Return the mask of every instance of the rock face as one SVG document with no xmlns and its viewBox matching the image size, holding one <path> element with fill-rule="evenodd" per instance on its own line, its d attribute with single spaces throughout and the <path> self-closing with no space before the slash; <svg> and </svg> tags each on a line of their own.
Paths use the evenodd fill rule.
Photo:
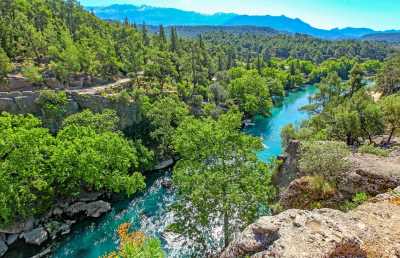
<svg viewBox="0 0 400 258">
<path fill-rule="evenodd" d="M 229 258 L 250 256 L 251 257 L 317 258 L 334 257 L 400 257 L 400 187 L 392 192 L 378 196 L 348 213 L 330 209 L 323 209 L 308 211 L 292 209 L 275 216 L 262 217 L 255 223 L 247 227 L 221 254 L 221 258 Z"/>
<path fill-rule="evenodd" d="M 282 190 L 288 186 L 290 182 L 300 175 L 298 175 L 299 172 L 297 164 L 298 162 L 300 150 L 300 145 L 301 145 L 300 141 L 292 140 L 288 145 L 283 155 L 278 158 L 284 161 L 279 171 L 275 174 L 273 178 L 273 182 L 278 188 Z"/>
<path fill-rule="evenodd" d="M 141 121 L 141 113 L 136 103 L 120 101 L 101 95 L 80 93 L 75 91 L 67 91 L 68 98 L 68 102 L 65 109 L 68 116 L 70 115 L 86 109 L 90 109 L 94 112 L 101 112 L 105 109 L 115 109 L 120 118 L 120 128 L 125 129 Z M 40 92 L 26 91 L 13 91 L 11 92 L 0 92 L 0 113 L 4 111 L 15 114 L 24 114 L 31 113 L 37 115 L 43 115 L 40 107 L 36 102 Z"/>
</svg>

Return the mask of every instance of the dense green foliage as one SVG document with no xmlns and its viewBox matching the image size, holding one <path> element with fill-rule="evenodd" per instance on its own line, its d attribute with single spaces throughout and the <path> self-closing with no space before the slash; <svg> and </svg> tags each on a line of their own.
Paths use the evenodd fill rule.
<svg viewBox="0 0 400 258">
<path fill-rule="evenodd" d="M 235 66 L 245 64 L 246 68 L 259 70 L 270 65 L 273 58 L 307 60 L 317 64 L 327 61 L 344 57 L 350 60 L 366 60 L 371 59 L 382 60 L 394 51 L 390 44 L 362 41 L 327 41 L 301 35 L 229 33 L 221 31 L 210 32 L 195 38 L 179 38 L 175 28 L 170 28 L 168 32 L 161 26 L 157 34 L 151 34 L 145 26 L 132 26 L 126 21 L 122 23 L 102 21 L 82 8 L 76 0 L 55 0 L 50 2 L 45 0 L 21 0 L 15 1 L 7 0 L 0 3 L 0 77 L 10 71 L 9 60 L 18 63 L 23 62 L 22 66 L 27 66 L 26 73 L 38 83 L 43 78 L 55 76 L 61 83 L 68 84 L 76 75 L 109 79 L 116 76 L 130 74 L 135 77 L 142 71 L 150 80 L 158 83 L 162 89 L 167 82 L 182 82 L 189 81 L 196 85 L 206 86 L 218 72 L 226 71 Z M 368 72 L 377 70 L 376 66 L 368 62 Z M 310 73 L 308 65 L 302 66 L 302 73 Z M 290 76 L 294 75 L 291 68 Z"/>
<path fill-rule="evenodd" d="M 137 172 L 132 174 L 130 170 L 139 171 L 143 157 L 138 158 L 142 153 L 119 134 L 110 131 L 96 132 L 94 128 L 82 126 L 77 123 L 65 127 L 55 136 L 51 135 L 48 130 L 42 127 L 40 120 L 30 115 L 25 116 L 3 113 L 0 117 L 0 126 L 2 133 L 0 137 L 0 171 L 1 177 L 0 206 L 1 214 L 0 225 L 4 225 L 36 215 L 40 214 L 50 207 L 57 198 L 71 196 L 78 194 L 82 188 L 93 190 L 109 190 L 131 194 L 145 187 L 143 176 Z"/>
<path fill-rule="evenodd" d="M 179 232 L 189 237 L 193 242 L 190 246 L 192 252 L 203 254 L 211 250 L 215 251 L 222 246 L 226 246 L 232 238 L 232 233 L 236 230 L 242 228 L 259 216 L 263 208 L 274 194 L 273 188 L 270 184 L 271 176 L 267 165 L 257 159 L 255 151 L 262 147 L 259 139 L 240 133 L 241 118 L 239 114 L 231 112 L 221 116 L 217 121 L 209 118 L 202 120 L 190 118 L 186 120 L 178 127 L 174 139 L 174 146 L 181 159 L 174 168 L 173 181 L 177 188 L 178 201 L 175 207 L 177 219 L 175 229 Z M 219 239 L 213 239 L 212 233 L 218 225 L 223 228 L 223 242 Z"/>
<path fill-rule="evenodd" d="M 96 114 L 89 110 L 84 110 L 83 112 L 77 113 L 70 116 L 63 120 L 63 127 L 67 127 L 73 125 L 86 127 L 90 127 L 98 133 L 106 132 L 109 131 L 114 132 L 118 131 L 119 118 L 114 110 L 105 110 L 101 113 Z"/>
</svg>

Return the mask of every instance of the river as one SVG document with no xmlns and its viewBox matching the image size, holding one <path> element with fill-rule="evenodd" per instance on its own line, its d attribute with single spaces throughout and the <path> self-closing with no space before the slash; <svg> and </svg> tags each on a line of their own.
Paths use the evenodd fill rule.
<svg viewBox="0 0 400 258">
<path fill-rule="evenodd" d="M 172 214 L 168 211 L 168 207 L 174 202 L 174 193 L 166 189 L 161 186 L 161 181 L 169 177 L 171 172 L 155 174 L 147 178 L 148 188 L 143 194 L 137 196 L 131 200 L 127 200 L 115 203 L 111 212 L 99 219 L 78 223 L 73 229 L 71 233 L 58 243 L 52 256 L 54 258 L 96 258 L 116 249 L 118 242 L 116 230 L 119 225 L 126 222 L 130 222 L 135 230 L 140 230 L 149 235 L 159 237 L 162 241 L 163 246 L 169 257 L 181 257 L 180 250 L 182 247 L 174 236 L 163 233 L 172 220 Z M 265 148 L 257 154 L 260 159 L 267 162 L 270 158 L 275 157 L 282 153 L 280 133 L 282 127 L 289 123 L 298 124 L 310 116 L 305 112 L 299 111 L 299 108 L 309 103 L 309 97 L 315 93 L 316 88 L 311 86 L 295 91 L 289 92 L 287 96 L 281 104 L 273 108 L 271 117 L 267 118 L 256 118 L 253 125 L 244 130 L 248 133 L 257 136 L 262 137 Z"/>
</svg>

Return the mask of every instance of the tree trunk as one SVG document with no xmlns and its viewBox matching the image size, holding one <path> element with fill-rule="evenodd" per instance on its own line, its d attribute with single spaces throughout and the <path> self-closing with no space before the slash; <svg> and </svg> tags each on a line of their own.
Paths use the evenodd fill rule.
<svg viewBox="0 0 400 258">
<path fill-rule="evenodd" d="M 390 144 L 392 138 L 395 130 L 397 128 L 393 127 L 390 133 L 389 137 L 387 141 L 387 144 Z"/>
<path fill-rule="evenodd" d="M 229 225 L 228 214 L 227 216 L 226 211 L 224 211 L 224 222 L 223 226 L 224 236 L 224 247 L 226 248 L 228 246 L 229 242 Z"/>
</svg>

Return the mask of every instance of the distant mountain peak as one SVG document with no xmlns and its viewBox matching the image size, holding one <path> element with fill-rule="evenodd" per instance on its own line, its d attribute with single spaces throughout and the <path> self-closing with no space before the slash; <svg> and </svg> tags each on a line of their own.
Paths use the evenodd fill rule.
<svg viewBox="0 0 400 258">
<path fill-rule="evenodd" d="M 336 28 L 328 30 L 316 28 L 305 22 L 299 18 L 292 18 L 288 17 L 283 14 L 279 16 L 263 15 L 242 15 L 231 13 L 224 13 L 220 12 L 213 14 L 203 14 L 191 11 L 186 11 L 174 8 L 164 8 L 145 5 L 138 6 L 126 4 L 114 4 L 106 7 L 88 7 L 87 9 L 92 10 L 98 17 L 108 20 L 117 20 L 121 21 L 127 18 L 133 22 L 141 23 L 144 22 L 150 25 L 157 25 L 161 24 L 165 25 L 182 26 L 245 26 L 268 27 L 278 31 L 293 33 L 298 33 L 326 39 L 349 39 L 360 38 L 366 35 L 380 32 L 367 28 L 354 28 L 348 27 L 340 29 Z M 400 32 L 394 30 L 392 32 Z"/>
</svg>

